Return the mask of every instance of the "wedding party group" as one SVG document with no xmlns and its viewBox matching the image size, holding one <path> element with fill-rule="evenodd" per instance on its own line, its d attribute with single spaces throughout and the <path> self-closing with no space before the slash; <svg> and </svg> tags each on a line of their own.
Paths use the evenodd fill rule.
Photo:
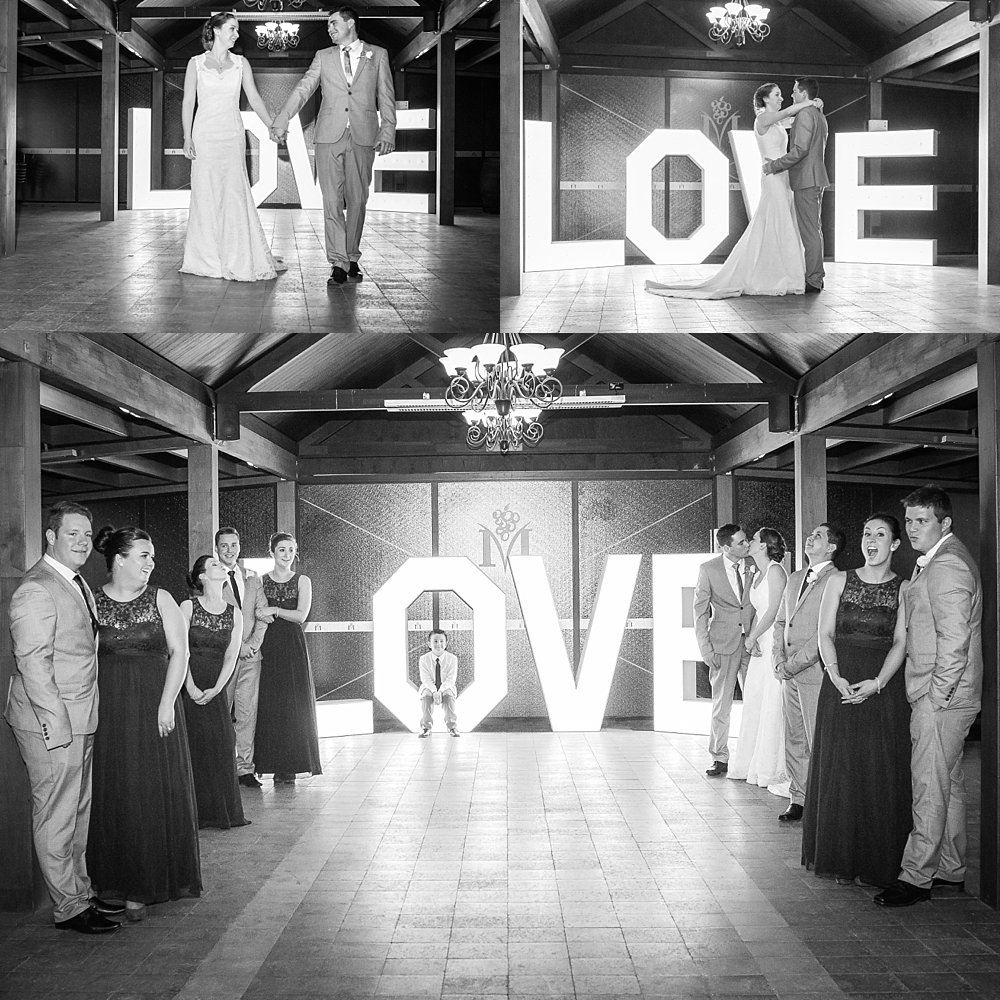
<svg viewBox="0 0 1000 1000">
<path fill-rule="evenodd" d="M 320 774 L 313 679 L 302 628 L 311 608 L 311 580 L 294 569 L 298 549 L 293 535 L 278 531 L 269 540 L 275 568 L 260 578 L 240 569 L 238 531 L 222 527 L 215 535 L 216 555 L 199 555 L 187 576 L 191 597 L 179 605 L 167 591 L 150 584 L 156 554 L 149 534 L 137 527 L 94 529 L 89 509 L 65 500 L 48 510 L 44 555 L 24 576 L 10 601 L 10 632 L 16 666 L 4 712 L 26 767 L 31 791 L 33 843 L 58 928 L 92 935 L 114 931 L 125 921 L 142 921 L 148 906 L 202 893 L 198 829 L 247 826 L 239 786 L 260 787 L 256 774 L 273 774 L 275 784 L 294 783 L 297 773 Z M 104 556 L 109 580 L 94 592 L 80 573 L 94 548 Z"/>
<path fill-rule="evenodd" d="M 829 131 L 817 80 L 811 77 L 797 78 L 791 90 L 792 104 L 782 108 L 783 95 L 779 85 L 771 82 L 759 86 L 754 95 L 754 134 L 761 157 L 762 180 L 760 201 L 747 227 L 718 272 L 706 281 L 665 284 L 646 281 L 646 291 L 659 296 L 698 299 L 717 299 L 740 296 L 762 296 L 815 294 L 824 290 L 824 243 L 821 220 L 823 193 L 831 184 L 824 162 Z"/>
<path fill-rule="evenodd" d="M 320 87 L 322 98 L 314 132 L 316 173 L 322 194 L 326 256 L 332 267 L 330 284 L 362 281 L 360 246 L 375 156 L 394 151 L 396 120 L 392 70 L 387 50 L 358 38 L 359 13 L 347 5 L 332 9 L 326 25 L 334 46 L 317 52 L 309 68 L 279 112 L 272 117 L 257 90 L 248 59 L 230 52 L 238 38 L 238 19 L 232 11 L 213 14 L 202 29 L 203 53 L 191 58 L 186 69 L 182 113 L 185 155 L 191 162 L 191 199 L 181 272 L 236 281 L 271 280 L 287 268 L 271 252 L 253 200 L 246 169 L 246 133 L 240 110 L 241 92 L 277 143 L 285 140 L 290 120 Z"/>
<path fill-rule="evenodd" d="M 872 513 L 861 528 L 862 567 L 844 572 L 836 565 L 845 557 L 846 533 L 831 523 L 820 524 L 805 538 L 806 567 L 788 575 L 783 567 L 786 543 L 778 531 L 764 526 L 749 539 L 739 524 L 724 524 L 715 535 L 722 554 L 701 566 L 695 592 L 695 624 L 701 656 L 708 667 L 712 698 L 709 776 L 746 780 L 790 799 L 778 821 L 802 824 L 802 864 L 820 876 L 880 888 L 873 901 L 883 907 L 907 906 L 931 898 L 932 889 L 964 891 L 966 864 L 966 792 L 962 765 L 964 741 L 980 710 L 983 670 L 981 633 L 982 597 L 978 568 L 965 545 L 953 533 L 951 500 L 944 490 L 929 484 L 903 498 L 903 529 L 918 558 L 911 578 L 903 581 L 892 569 L 893 555 L 902 544 L 900 520 L 890 512 Z M 737 681 L 742 691 L 742 718 L 734 752 L 729 749 L 731 711 Z"/>
</svg>

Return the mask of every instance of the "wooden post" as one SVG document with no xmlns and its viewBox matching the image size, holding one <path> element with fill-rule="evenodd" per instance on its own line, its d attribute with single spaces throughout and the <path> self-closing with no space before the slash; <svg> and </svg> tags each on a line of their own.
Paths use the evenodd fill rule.
<svg viewBox="0 0 1000 1000">
<path fill-rule="evenodd" d="M 883 119 L 885 117 L 883 104 L 884 92 L 884 84 L 880 81 L 869 81 L 869 120 Z M 865 159 L 866 178 L 865 183 L 871 185 L 880 185 L 882 181 L 882 162 L 879 157 Z M 875 212 L 865 213 L 865 235 L 869 237 L 877 235 L 881 227 L 881 213 Z"/>
<path fill-rule="evenodd" d="M 16 134 L 17 91 L 17 3 L 0 4 L 0 257 L 13 256 L 16 246 Z"/>
<path fill-rule="evenodd" d="M 101 118 L 101 177 L 100 186 L 101 198 L 100 221 L 115 221 L 118 205 L 119 120 L 119 86 L 120 52 L 117 35 L 106 31 L 102 37 Z"/>
<path fill-rule="evenodd" d="M 276 531 L 287 532 L 297 537 L 297 484 L 293 481 L 279 481 L 276 486 L 277 493 L 276 498 Z"/>
<path fill-rule="evenodd" d="M 994 285 L 1000 284 L 1000 158 L 996 155 L 1000 144 L 1000 29 L 1000 20 L 980 30 L 979 119 L 979 217 L 978 266 L 980 283 Z"/>
<path fill-rule="evenodd" d="M 0 637 L 0 689 L 4 702 L 15 667 L 10 645 L 8 608 L 11 597 L 25 571 L 38 561 L 42 554 L 41 499 L 40 381 L 38 368 L 24 362 L 0 363 L 0 496 L 4 497 L 0 509 Z M 44 887 L 34 874 L 30 795 L 26 772 L 10 727 L 0 722 L 0 840 L 4 860 L 0 868 L 0 910 L 30 910 L 44 898 Z"/>
<path fill-rule="evenodd" d="M 452 31 L 441 33 L 437 43 L 437 104 L 436 157 L 436 212 L 439 225 L 454 225 L 455 191 L 455 124 L 456 118 L 455 38 Z"/>
<path fill-rule="evenodd" d="M 560 129 L 559 112 L 560 80 L 559 71 L 553 69 L 541 71 L 541 120 L 551 123 L 553 176 L 552 177 L 552 210 L 553 230 L 551 237 L 554 241 L 560 240 L 561 228 L 559 216 L 560 202 Z"/>
<path fill-rule="evenodd" d="M 995 909 L 1000 903 L 1000 822 L 997 799 L 1000 776 L 1000 693 L 998 689 L 997 666 L 1000 655 L 1000 620 L 997 615 L 1000 596 L 1000 547 L 997 542 L 1000 531 L 1000 502 L 998 498 L 998 457 L 1000 453 L 1000 344 L 990 343 L 978 348 L 978 401 L 980 540 L 979 562 L 983 594 L 982 639 L 984 666 L 981 719 L 981 754 L 980 893 L 982 900 Z"/>
<path fill-rule="evenodd" d="M 826 441 L 823 435 L 798 435 L 794 441 L 794 469 L 795 525 L 796 537 L 793 545 L 797 570 L 805 565 L 803 546 L 804 539 L 817 525 L 827 520 L 827 476 Z"/>
<path fill-rule="evenodd" d="M 521 223 L 523 168 L 523 39 L 524 21 L 520 0 L 500 0 L 500 103 L 501 218 L 500 263 L 500 296 L 520 296 L 523 266 L 522 227 Z"/>
<path fill-rule="evenodd" d="M 714 477 L 715 491 L 715 527 L 717 528 L 724 524 L 736 522 L 735 491 L 735 478 L 732 473 Z"/>
<path fill-rule="evenodd" d="M 155 190 L 162 187 L 163 158 L 164 154 L 163 138 L 164 92 L 164 72 L 154 67 L 151 76 L 151 166 L 150 187 Z"/>
<path fill-rule="evenodd" d="M 188 446 L 188 565 L 190 566 L 199 555 L 214 552 L 214 533 L 218 526 L 219 514 L 218 487 L 218 472 L 219 458 L 217 446 L 209 444 L 192 445 Z"/>
</svg>

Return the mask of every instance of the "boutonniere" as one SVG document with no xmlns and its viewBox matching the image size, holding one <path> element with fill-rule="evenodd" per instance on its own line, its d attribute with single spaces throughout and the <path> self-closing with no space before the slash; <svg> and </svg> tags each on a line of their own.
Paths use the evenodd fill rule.
<svg viewBox="0 0 1000 1000">
<path fill-rule="evenodd" d="M 373 55 L 373 54 L 372 50 L 364 50 L 364 54 L 365 58 L 370 59 L 372 59 Z"/>
</svg>

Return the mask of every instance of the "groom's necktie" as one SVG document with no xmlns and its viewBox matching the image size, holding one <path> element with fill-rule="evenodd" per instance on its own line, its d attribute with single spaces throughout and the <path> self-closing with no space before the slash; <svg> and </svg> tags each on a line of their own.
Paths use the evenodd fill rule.
<svg viewBox="0 0 1000 1000">
<path fill-rule="evenodd" d="M 352 71 L 350 51 L 346 46 L 343 50 L 343 54 L 345 74 L 349 82 L 352 80 Z"/>
<path fill-rule="evenodd" d="M 739 600 L 742 602 L 744 594 L 744 586 L 742 577 L 740 571 L 739 564 L 734 564 L 734 568 L 736 579 Z"/>
</svg>

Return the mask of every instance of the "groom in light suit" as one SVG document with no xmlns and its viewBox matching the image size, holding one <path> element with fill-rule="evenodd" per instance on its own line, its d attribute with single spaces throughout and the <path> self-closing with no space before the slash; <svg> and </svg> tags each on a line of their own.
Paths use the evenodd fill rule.
<svg viewBox="0 0 1000 1000">
<path fill-rule="evenodd" d="M 737 679 L 743 689 L 750 655 L 745 646 L 746 635 L 750 632 L 755 612 L 750 600 L 750 591 L 754 564 L 747 561 L 748 541 L 745 532 L 739 524 L 725 524 L 716 531 L 716 541 L 723 554 L 701 565 L 696 586 L 693 605 L 696 635 L 703 662 L 708 666 L 712 695 L 712 711 L 709 750 L 714 762 L 706 772 L 710 777 L 727 774 L 729 754 L 728 741 L 732 703 Z"/>
<path fill-rule="evenodd" d="M 916 490 L 904 499 L 906 532 L 915 551 L 920 552 L 911 582 L 902 595 L 907 628 L 905 678 L 911 710 L 910 724 L 913 828 L 904 850 L 898 881 L 874 897 L 875 904 L 888 907 L 907 906 L 930 898 L 932 887 L 963 891 L 966 866 L 966 800 L 962 758 L 965 738 L 981 707 L 983 668 L 981 636 L 982 595 L 979 571 L 967 548 L 952 532 L 951 502 L 946 492 L 932 485 Z"/>
<path fill-rule="evenodd" d="M 786 768 L 790 783 L 790 803 L 786 812 L 779 815 L 779 821 L 786 823 L 802 819 L 823 671 L 818 646 L 818 624 L 823 593 L 835 568 L 834 561 L 847 542 L 844 533 L 837 527 L 821 523 L 807 538 L 804 546 L 809 566 L 790 574 L 774 623 L 773 660 L 775 674 L 782 680 Z"/>
<path fill-rule="evenodd" d="M 820 109 L 808 106 L 796 115 L 791 128 L 788 152 L 782 157 L 764 162 L 763 169 L 765 175 L 788 171 L 800 234 L 805 254 L 805 293 L 817 293 L 822 291 L 825 277 L 823 236 L 821 224 L 823 190 L 831 185 L 824 160 L 828 131 L 827 120 Z M 805 77 L 796 80 L 792 93 L 793 102 L 812 100 L 818 96 L 818 84 L 816 79 Z"/>
<path fill-rule="evenodd" d="M 328 31 L 335 47 L 318 51 L 307 71 L 272 124 L 272 139 L 282 141 L 287 133 L 289 119 L 299 111 L 319 85 L 322 89 L 322 101 L 315 125 L 316 168 L 324 205 L 326 253 L 333 269 L 329 281 L 337 284 L 363 279 L 358 262 L 361 255 L 360 244 L 375 155 L 393 152 L 396 123 L 394 90 L 389 56 L 385 49 L 360 41 L 357 32 L 358 13 L 348 6 L 335 8 L 328 17 Z"/>
</svg>

